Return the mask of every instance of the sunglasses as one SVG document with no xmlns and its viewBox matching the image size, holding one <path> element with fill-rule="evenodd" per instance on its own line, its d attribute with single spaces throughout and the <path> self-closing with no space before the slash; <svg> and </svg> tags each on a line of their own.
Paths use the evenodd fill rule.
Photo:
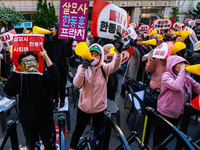
<svg viewBox="0 0 200 150">
<path fill-rule="evenodd" d="M 57 27 L 52 27 L 51 26 L 50 31 L 52 31 Z"/>
</svg>

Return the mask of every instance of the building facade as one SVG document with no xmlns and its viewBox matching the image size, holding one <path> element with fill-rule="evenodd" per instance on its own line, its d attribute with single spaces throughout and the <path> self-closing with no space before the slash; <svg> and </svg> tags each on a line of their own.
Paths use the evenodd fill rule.
<svg viewBox="0 0 200 150">
<path fill-rule="evenodd" d="M 189 18 L 193 17 L 189 15 L 189 10 L 191 10 L 196 7 L 198 1 L 200 0 L 139 0 L 111 0 L 108 2 L 110 2 L 120 7 L 124 8 L 131 17 L 131 23 L 135 23 L 152 24 L 153 20 L 154 20 L 158 17 L 162 17 L 166 15 L 170 16 L 171 8 L 171 7 L 179 5 L 178 4 L 182 6 L 180 9 L 179 13 L 179 17 L 180 23 L 183 22 L 184 18 Z M 26 17 L 28 21 L 33 22 L 33 17 L 31 16 L 35 13 L 37 6 L 37 0 L 0 0 L 0 7 L 4 6 L 3 5 L 3 3 L 6 7 L 10 6 L 11 7 L 13 6 L 17 9 L 15 10 L 21 12 Z M 60 11 L 60 0 L 52 0 L 53 3 L 56 10 L 56 15 L 58 15 L 59 17 Z M 89 7 L 90 5 L 88 17 L 88 21 L 90 24 L 92 17 L 93 0 L 90 0 Z"/>
</svg>

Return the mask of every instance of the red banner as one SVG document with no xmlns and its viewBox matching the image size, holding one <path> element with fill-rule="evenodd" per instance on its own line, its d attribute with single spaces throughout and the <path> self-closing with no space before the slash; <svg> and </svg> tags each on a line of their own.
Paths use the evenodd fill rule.
<svg viewBox="0 0 200 150">
<path fill-rule="evenodd" d="M 133 51 L 133 47 L 130 48 L 124 51 L 122 51 L 121 56 L 122 54 L 121 64 L 129 60 L 131 57 Z M 104 61 L 107 62 L 111 62 L 113 58 L 114 54 L 107 54 L 105 55 L 104 56 Z"/>
<path fill-rule="evenodd" d="M 92 22 L 91 35 L 93 36 L 106 38 L 110 39 L 114 39 L 114 36 L 117 32 L 118 31 L 122 34 L 126 31 L 130 22 L 130 17 L 125 10 L 115 5 L 105 1 L 99 0 L 94 0 L 92 18 Z"/>
<path fill-rule="evenodd" d="M 13 53 L 12 51 L 13 57 L 13 63 L 16 68 L 17 71 L 24 74 L 43 74 L 43 58 L 38 56 L 41 51 L 40 44 L 42 44 L 43 46 L 44 40 L 44 35 L 30 34 L 17 34 L 13 36 Z"/>
</svg>

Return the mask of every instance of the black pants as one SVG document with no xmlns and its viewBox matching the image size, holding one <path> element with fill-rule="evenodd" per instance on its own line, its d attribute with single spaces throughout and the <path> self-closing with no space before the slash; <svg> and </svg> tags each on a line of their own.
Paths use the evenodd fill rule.
<svg viewBox="0 0 200 150">
<path fill-rule="evenodd" d="M 52 95 L 54 100 L 55 98 L 55 103 L 58 103 L 58 97 L 59 99 L 60 97 L 61 103 L 64 103 L 65 99 L 65 87 L 67 83 L 67 71 L 62 71 L 64 72 L 59 72 L 60 74 L 60 79 L 58 84 L 54 84 L 52 88 Z"/>
<path fill-rule="evenodd" d="M 163 126 L 161 125 L 159 121 L 155 119 L 153 123 L 155 127 L 155 131 L 153 137 L 153 147 L 157 146 L 160 142 L 168 136 L 170 132 Z M 176 126 L 179 122 L 182 116 L 182 115 L 178 118 L 177 119 L 168 117 L 163 115 L 158 112 L 158 114 L 160 114 L 162 116 L 174 125 Z"/>
<path fill-rule="evenodd" d="M 103 123 L 105 115 L 104 115 L 103 111 L 98 113 L 92 114 L 88 114 L 84 112 L 78 108 L 77 117 L 77 119 L 76 126 L 71 139 L 70 147 L 75 149 L 79 141 L 79 140 L 83 133 L 87 125 L 91 118 L 92 116 L 92 123 L 94 127 L 94 133 L 95 135 L 100 131 L 103 126 Z"/>
<path fill-rule="evenodd" d="M 107 98 L 111 100 L 115 101 L 116 87 L 107 86 Z"/>
<path fill-rule="evenodd" d="M 55 142 L 56 138 L 55 130 L 55 126 L 53 118 L 52 119 L 52 120 L 43 124 L 25 125 L 22 124 L 23 131 L 26 138 L 26 145 L 28 146 L 30 150 L 32 150 L 35 143 L 39 141 L 39 136 L 40 136 L 46 150 L 56 150 Z"/>
</svg>

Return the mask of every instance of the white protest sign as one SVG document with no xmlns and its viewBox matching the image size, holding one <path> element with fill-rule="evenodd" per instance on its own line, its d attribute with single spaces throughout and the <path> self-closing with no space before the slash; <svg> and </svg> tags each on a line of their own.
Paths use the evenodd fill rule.
<svg viewBox="0 0 200 150">
<path fill-rule="evenodd" d="M 144 33 L 148 31 L 150 27 L 149 25 L 140 25 L 139 27 L 138 25 L 137 31 L 142 32 L 140 33 Z"/>
<path fill-rule="evenodd" d="M 176 33 L 178 31 L 182 31 L 182 25 L 178 22 L 177 22 L 173 24 L 172 31 L 173 29 Z"/>
<path fill-rule="evenodd" d="M 174 23 L 175 23 L 175 19 L 157 19 L 154 23 L 154 29 L 158 30 L 163 29 L 171 29 L 172 28 Z"/>
<path fill-rule="evenodd" d="M 125 10 L 115 5 L 105 1 L 99 0 L 95 0 L 93 5 L 92 20 L 92 24 L 91 35 L 93 36 L 106 38 L 110 39 L 114 39 L 114 34 L 115 36 L 118 30 L 122 35 L 125 31 L 126 31 L 130 22 L 130 17 Z"/>
<path fill-rule="evenodd" d="M 122 47 L 125 47 L 128 43 L 129 45 L 130 40 L 132 39 L 136 39 L 138 36 L 134 28 L 132 27 L 134 26 L 130 26 L 124 33 L 122 36 L 122 40 L 124 44 L 124 46 Z"/>
<path fill-rule="evenodd" d="M 200 24 L 200 19 L 195 19 L 196 23 L 196 24 Z"/>
<path fill-rule="evenodd" d="M 189 25 L 192 26 L 194 26 L 196 24 L 196 20 L 191 20 L 193 21 L 189 21 Z"/>
<path fill-rule="evenodd" d="M 166 59 L 171 55 L 172 48 L 174 44 L 174 42 L 172 41 L 168 42 L 165 42 L 161 44 L 151 51 L 143 56 L 142 59 L 142 61 L 146 60 L 148 58 L 149 54 L 151 54 L 153 58 Z"/>
<path fill-rule="evenodd" d="M 5 46 L 11 48 L 13 39 L 13 34 L 12 34 L 8 32 L 5 33 L 1 34 L 0 35 L 0 41 L 2 41 L 4 45 Z"/>
<path fill-rule="evenodd" d="M 197 42 L 198 42 L 197 36 L 196 35 L 193 29 L 189 28 L 190 27 L 185 27 L 184 30 L 186 30 L 190 31 L 189 37 L 192 43 L 195 44 Z"/>
</svg>

